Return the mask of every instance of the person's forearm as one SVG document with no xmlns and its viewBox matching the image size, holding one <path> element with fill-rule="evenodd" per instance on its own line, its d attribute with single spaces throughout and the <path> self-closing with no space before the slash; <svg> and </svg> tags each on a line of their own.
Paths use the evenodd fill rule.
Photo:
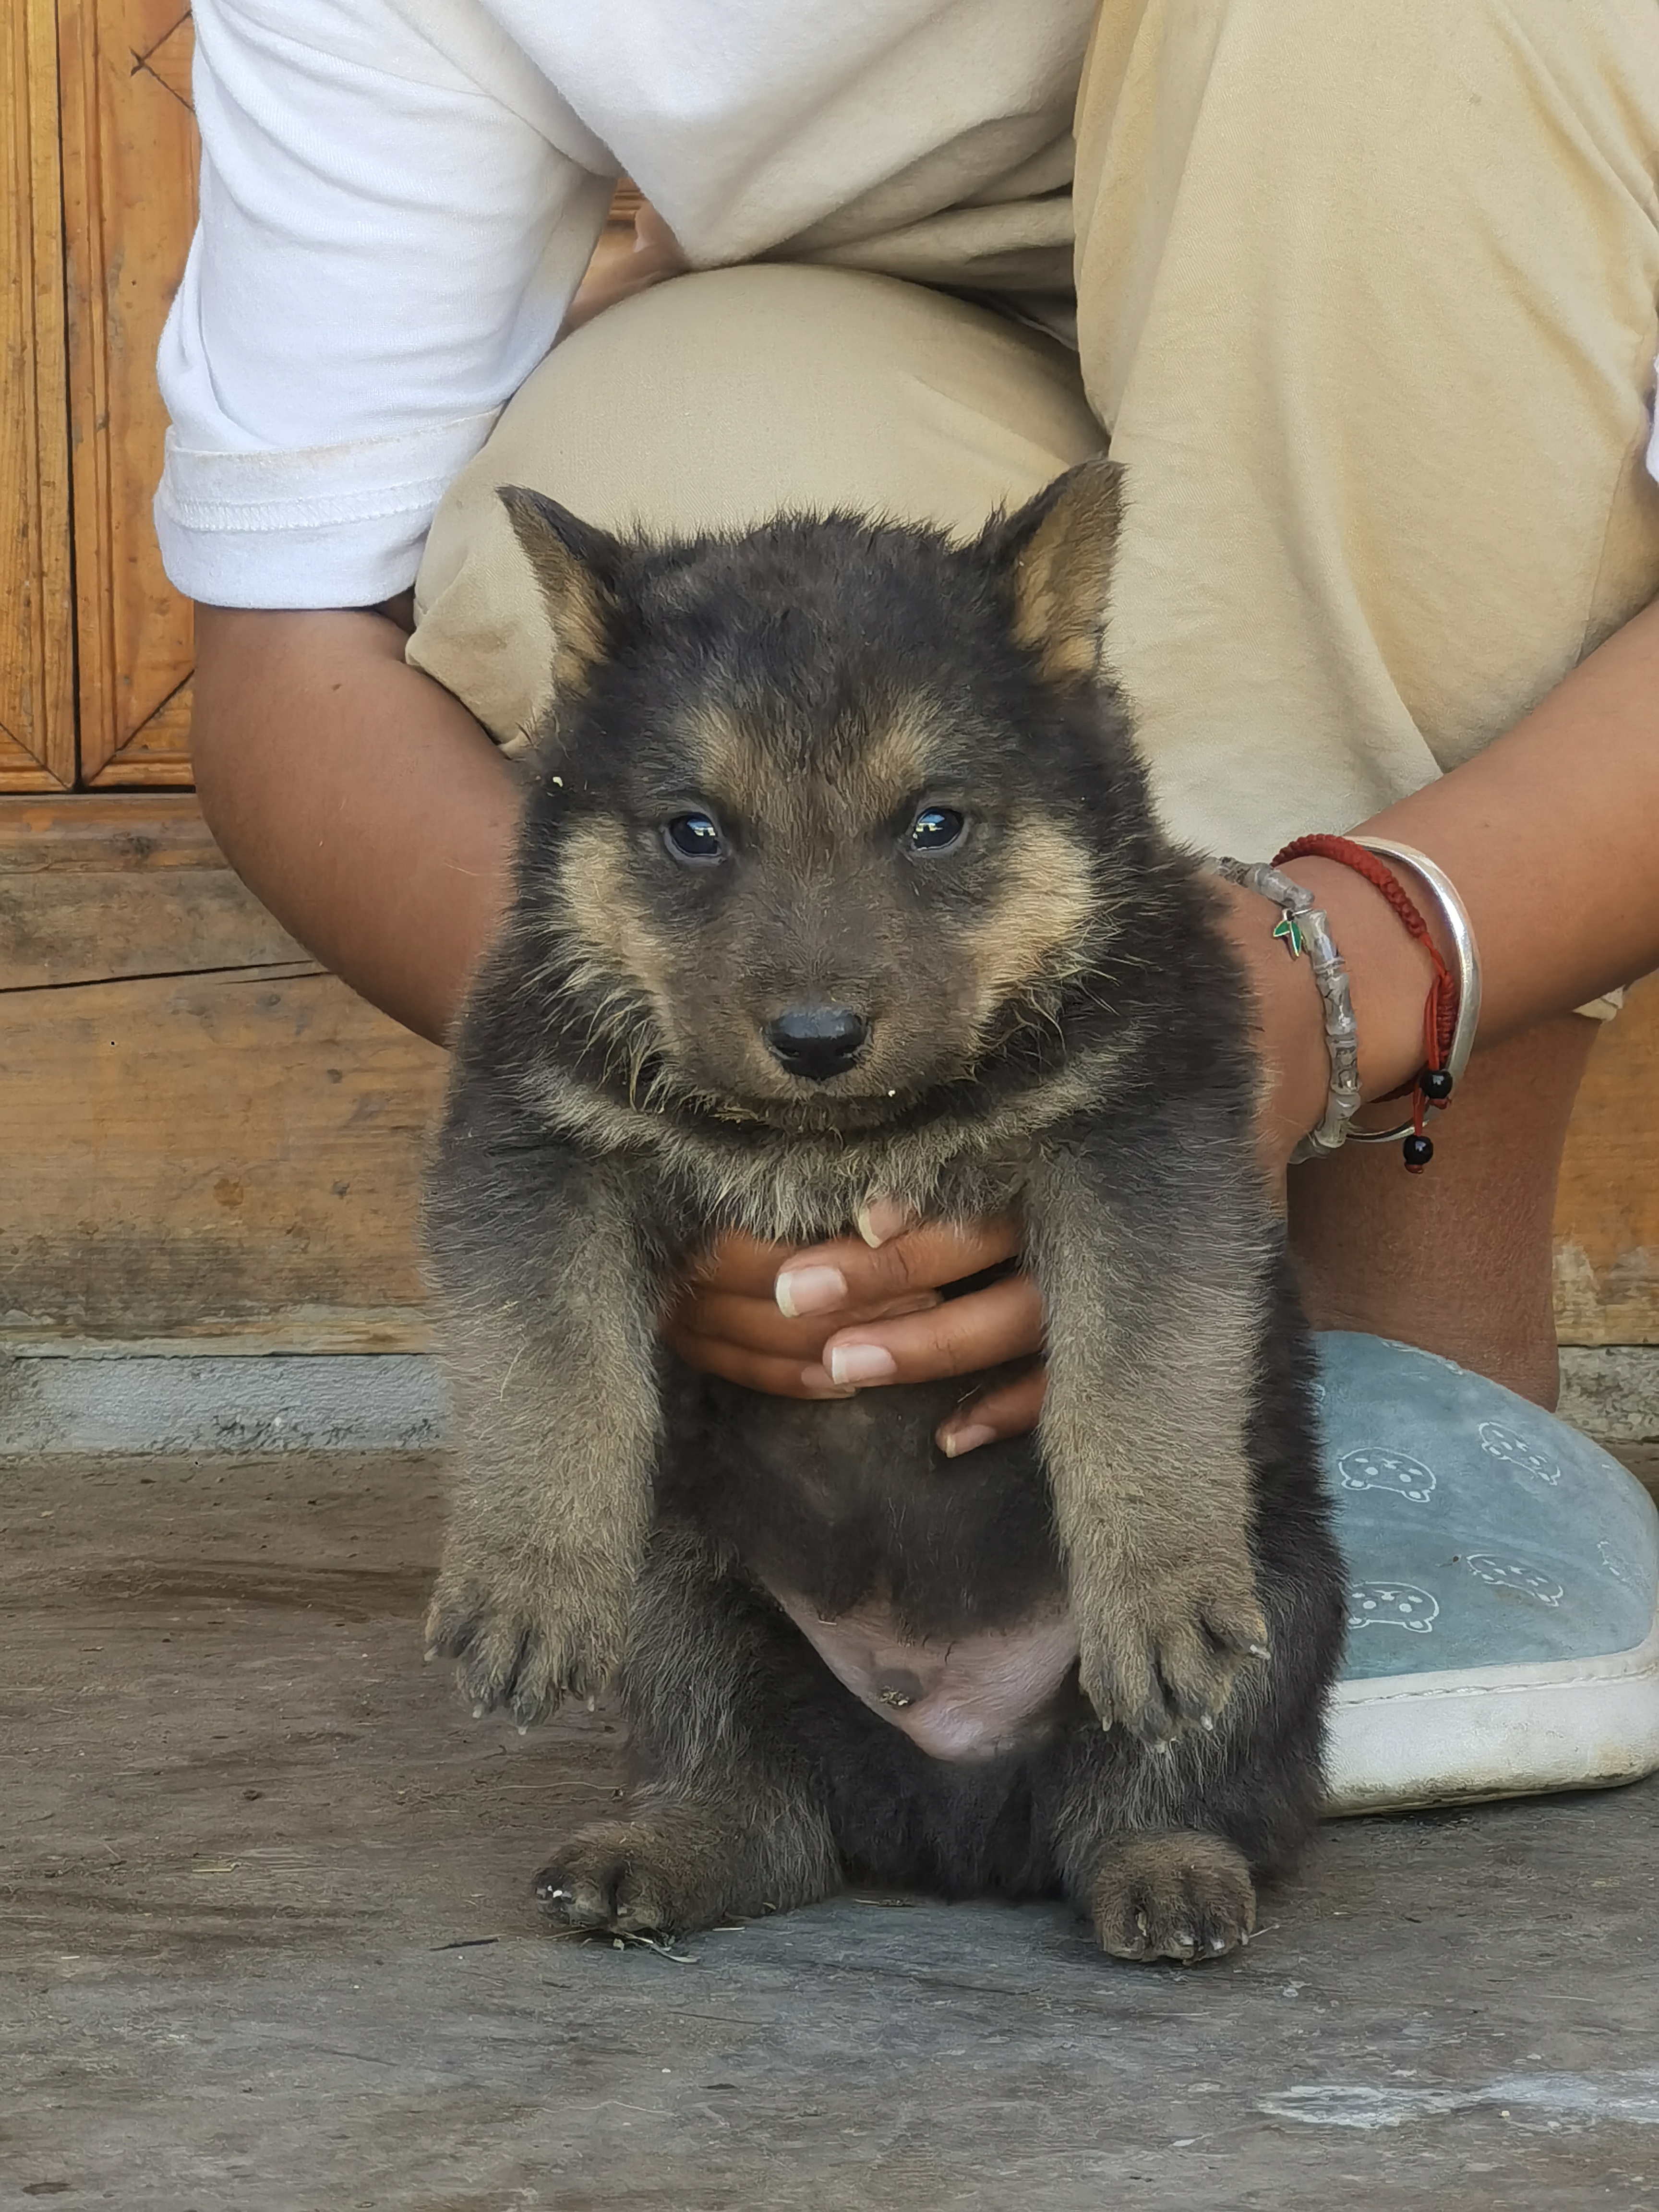
<svg viewBox="0 0 1659 2212">
<path fill-rule="evenodd" d="M 1472 921 L 1482 961 L 1481 1045 L 1492 1044 L 1659 967 L 1659 874 L 1652 855 L 1659 823 L 1659 605 L 1644 611 L 1578 667 L 1524 720 L 1470 761 L 1355 829 L 1417 848 L 1438 862 L 1458 888 Z M 1407 1079 L 1422 1063 L 1422 1017 L 1430 967 L 1383 900 L 1358 876 L 1336 862 L 1299 859 L 1285 871 L 1315 891 L 1351 971 L 1365 1097 L 1375 1098 Z M 1328 1078 L 1316 995 L 1305 963 L 1291 963 L 1271 938 L 1271 910 L 1248 893 L 1230 891 L 1236 933 L 1261 1002 L 1262 1046 L 1277 1074 L 1270 1114 L 1285 1146 L 1321 1115 Z"/>
<path fill-rule="evenodd" d="M 460 703 L 403 659 L 402 632 L 368 612 L 252 613 L 200 608 L 193 743 L 204 811 L 234 865 L 295 935 L 362 994 L 428 1036 L 447 1033 L 465 980 L 501 909 L 519 790 L 517 778 Z M 1659 965 L 1659 878 L 1650 857 L 1659 813 L 1659 605 L 1641 614 L 1580 666 L 1522 723 L 1463 766 L 1360 826 L 1424 848 L 1448 871 L 1466 900 L 1484 957 L 1483 1042 L 1493 1042 Z M 1366 1093 L 1374 1097 L 1408 1078 L 1419 1063 L 1426 964 L 1384 903 L 1361 879 L 1334 863 L 1303 860 L 1291 869 L 1321 897 L 1352 975 Z M 1251 956 L 1267 1050 L 1279 1060 L 1279 1108 L 1288 1129 L 1309 1127 L 1323 1106 L 1323 1065 L 1308 979 L 1240 915 L 1237 933 Z"/>
<path fill-rule="evenodd" d="M 1659 830 L 1659 603 L 1642 612 L 1577 667 L 1531 714 L 1468 763 L 1374 817 L 1367 830 L 1417 846 L 1439 861 L 1460 889 L 1480 944 L 1485 969 L 1481 1041 L 1492 1043 L 1659 967 L 1659 875 L 1654 849 Z"/>
<path fill-rule="evenodd" d="M 391 619 L 368 611 L 250 612 L 198 607 L 192 748 L 200 800 L 210 828 L 237 871 L 296 938 L 364 996 L 423 1036 L 442 1042 L 503 903 L 520 780 L 471 716 L 450 693 L 403 660 L 404 633 Z"/>
</svg>

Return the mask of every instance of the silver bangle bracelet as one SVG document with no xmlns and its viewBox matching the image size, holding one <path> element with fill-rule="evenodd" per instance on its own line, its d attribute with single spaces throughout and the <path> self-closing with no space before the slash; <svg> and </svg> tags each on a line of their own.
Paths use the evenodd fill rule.
<svg viewBox="0 0 1659 2212">
<path fill-rule="evenodd" d="M 1290 1157 L 1291 1164 L 1334 1153 L 1346 1139 L 1362 1100 L 1358 1063 L 1358 1031 L 1351 1001 L 1346 968 L 1332 939 L 1325 913 L 1315 904 L 1314 893 L 1267 865 L 1222 859 L 1216 863 L 1218 872 L 1228 879 L 1261 896 L 1280 909 L 1281 918 L 1273 934 L 1285 941 L 1292 959 L 1307 951 L 1324 1010 L 1324 1030 L 1331 1071 L 1327 1109 L 1319 1124 L 1299 1140 Z"/>
<path fill-rule="evenodd" d="M 1481 1005 L 1481 974 L 1478 950 L 1466 908 L 1454 885 L 1438 865 L 1415 848 L 1370 837 L 1353 836 L 1349 840 L 1388 861 L 1409 868 L 1429 890 L 1451 946 L 1451 963 L 1458 984 L 1458 1012 L 1444 1070 L 1454 1084 L 1463 1076 L 1474 1044 Z M 1397 1126 L 1382 1130 L 1352 1128 L 1346 1133 L 1356 1141 L 1375 1143 L 1397 1141 L 1414 1133 L 1415 1120 L 1408 1118 Z M 1424 1101 L 1424 1112 L 1439 1111 L 1445 1102 Z"/>
</svg>

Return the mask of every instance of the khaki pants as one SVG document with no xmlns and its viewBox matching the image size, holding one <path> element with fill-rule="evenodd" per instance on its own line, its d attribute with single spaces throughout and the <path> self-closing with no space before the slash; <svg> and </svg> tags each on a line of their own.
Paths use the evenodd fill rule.
<svg viewBox="0 0 1659 2212">
<path fill-rule="evenodd" d="M 503 741 L 533 726 L 548 697 L 546 622 L 493 493 L 502 482 L 533 484 L 597 522 L 677 530 L 748 521 L 781 506 L 853 506 L 969 530 L 1106 442 L 1127 470 L 1127 507 L 1106 631 L 1170 827 L 1201 848 L 1260 857 L 1298 832 L 1346 828 L 1468 757 L 1523 713 L 1598 641 L 1659 592 L 1659 491 L 1643 469 L 1659 334 L 1659 10 L 1651 0 L 1104 0 L 1079 100 L 1074 202 L 1080 354 L 947 294 L 864 270 L 766 264 L 678 278 L 607 312 L 560 345 L 520 392 L 440 510 L 421 572 L 410 658 L 455 691 Z"/>
</svg>

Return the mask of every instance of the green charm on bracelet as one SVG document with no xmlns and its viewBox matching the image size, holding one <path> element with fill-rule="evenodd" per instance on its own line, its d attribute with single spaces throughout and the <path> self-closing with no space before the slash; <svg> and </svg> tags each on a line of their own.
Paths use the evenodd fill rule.
<svg viewBox="0 0 1659 2212">
<path fill-rule="evenodd" d="M 1287 908 L 1273 931 L 1273 938 L 1285 941 L 1289 956 L 1294 959 L 1301 957 L 1305 949 L 1305 939 L 1297 915 Z"/>
</svg>

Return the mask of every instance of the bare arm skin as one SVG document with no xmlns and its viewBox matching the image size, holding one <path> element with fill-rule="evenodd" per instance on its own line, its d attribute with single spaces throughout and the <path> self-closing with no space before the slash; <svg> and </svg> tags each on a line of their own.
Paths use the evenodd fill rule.
<svg viewBox="0 0 1659 2212">
<path fill-rule="evenodd" d="M 453 696 L 403 660 L 407 624 L 394 611 L 246 611 L 198 607 L 192 750 L 201 805 L 215 836 L 240 874 L 296 939 L 365 997 L 428 1039 L 444 1041 L 468 975 L 503 905 L 520 778 L 479 725 Z"/>
<path fill-rule="evenodd" d="M 517 793 L 515 774 L 458 702 L 402 659 L 403 630 L 380 612 L 239 612 L 200 609 L 194 741 L 204 811 L 232 862 L 296 936 L 363 994 L 425 1036 L 441 1039 L 502 902 Z M 1651 866 L 1651 825 L 1659 819 L 1659 605 L 1637 617 L 1485 754 L 1378 816 L 1366 827 L 1430 851 L 1461 887 L 1481 945 L 1486 988 L 1482 1045 L 1509 1037 L 1659 965 L 1659 881 Z M 775 1293 L 782 1255 L 733 1241 L 715 1273 L 690 1291 L 670 1334 L 686 1357 L 753 1386 L 816 1397 L 840 1389 L 829 1370 L 855 1347 L 889 1354 L 897 1382 L 1036 1356 L 1042 1322 L 1035 1288 L 1023 1278 L 937 1306 L 938 1289 L 1014 1252 L 1013 1224 L 991 1222 L 976 1236 L 876 1214 L 877 1248 L 854 1237 L 791 1259 L 787 1274 L 819 1271 L 800 1300 Z M 1419 1066 L 1426 964 L 1377 893 L 1340 866 L 1305 860 L 1291 871 L 1318 893 L 1352 974 L 1366 1095 L 1377 1097 Z M 1322 1110 L 1327 1075 L 1318 1000 L 1304 963 L 1290 963 L 1271 936 L 1272 908 L 1242 891 L 1231 894 L 1234 935 L 1256 989 L 1271 1087 L 1261 1127 L 1265 1154 L 1278 1164 Z M 957 1448 L 1031 1425 L 1042 1398 L 1039 1375 L 957 1417 Z M 1455 1112 L 1446 1126 L 1445 1150 L 1457 1143 Z"/>
</svg>

